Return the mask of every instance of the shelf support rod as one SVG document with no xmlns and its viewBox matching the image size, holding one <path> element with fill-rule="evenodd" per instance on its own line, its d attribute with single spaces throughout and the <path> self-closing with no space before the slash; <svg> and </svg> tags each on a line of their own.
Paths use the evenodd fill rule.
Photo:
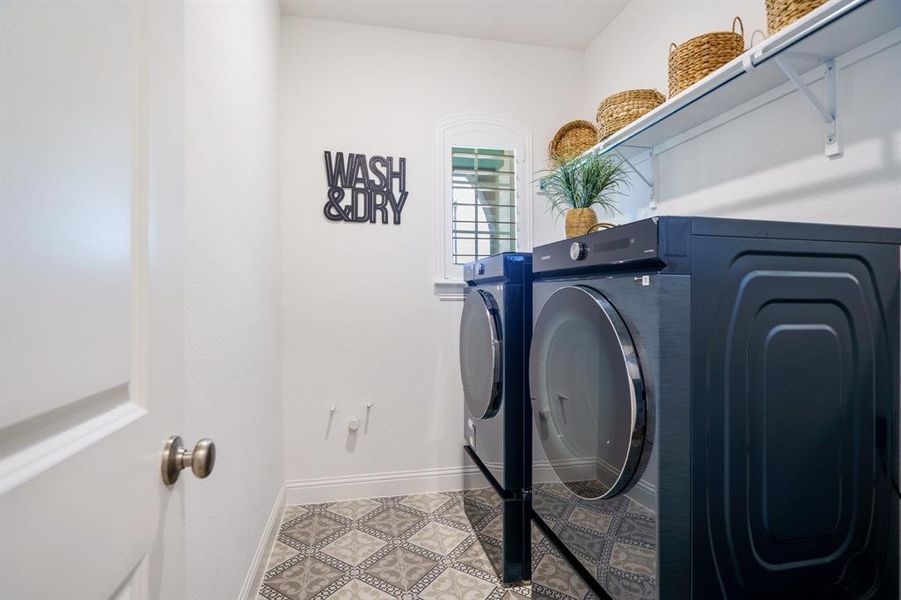
<svg viewBox="0 0 901 600">
<path fill-rule="evenodd" d="M 836 72 L 834 60 L 830 60 L 825 63 L 824 83 L 825 87 L 825 104 L 819 100 L 795 69 L 781 56 L 775 56 L 773 59 L 777 65 L 814 108 L 826 125 L 825 150 L 826 157 L 833 158 L 840 156 L 842 152 L 838 137 L 836 117 L 837 113 L 836 104 Z"/>
<path fill-rule="evenodd" d="M 625 162 L 632 171 L 651 189 L 653 195 L 653 182 L 648 180 L 633 164 L 630 160 L 624 156 L 619 150 L 614 150 L 615 154 L 620 157 L 623 162 Z"/>
<path fill-rule="evenodd" d="M 650 179 L 644 176 L 624 154 L 618 150 L 613 151 L 631 170 L 634 173 L 646 184 L 649 189 L 649 210 L 656 210 L 654 181 L 655 165 L 655 157 L 652 148 L 648 148 L 648 159 L 651 165 L 651 174 Z"/>
<path fill-rule="evenodd" d="M 834 117 L 812 92 L 794 68 L 780 56 L 776 56 L 774 59 L 776 63 L 785 74 L 805 96 L 813 106 L 817 112 L 819 112 L 826 124 L 828 124 L 834 121 Z"/>
<path fill-rule="evenodd" d="M 828 124 L 825 153 L 830 159 L 840 157 L 842 152 L 838 131 L 837 84 L 837 72 L 834 61 L 830 61 L 826 64 L 825 81 L 825 91 L 826 109 L 833 116 L 832 121 Z"/>
</svg>

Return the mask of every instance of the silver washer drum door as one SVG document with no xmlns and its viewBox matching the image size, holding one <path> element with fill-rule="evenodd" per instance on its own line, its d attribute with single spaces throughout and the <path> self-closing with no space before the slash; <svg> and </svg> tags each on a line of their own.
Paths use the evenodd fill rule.
<svg viewBox="0 0 901 600">
<path fill-rule="evenodd" d="M 557 477 L 575 494 L 586 499 L 608 498 L 622 492 L 632 480 L 638 467 L 645 434 L 645 397 L 638 360 L 630 334 L 617 311 L 603 295 L 588 287 L 571 286 L 556 290 L 542 307 L 534 328 L 530 356 L 530 380 L 534 417 L 542 445 Z"/>
<path fill-rule="evenodd" d="M 482 419 L 492 417 L 499 409 L 502 382 L 501 373 L 502 366 L 501 345 L 498 322 L 499 318 L 497 305 L 491 295 L 481 290 L 467 294 L 462 313 L 460 333 L 460 363 L 465 402 L 470 412 L 474 417 Z"/>
</svg>

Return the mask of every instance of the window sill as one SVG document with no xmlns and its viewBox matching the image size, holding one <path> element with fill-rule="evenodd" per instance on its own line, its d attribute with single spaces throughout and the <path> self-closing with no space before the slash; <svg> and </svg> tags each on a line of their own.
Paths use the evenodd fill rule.
<svg viewBox="0 0 901 600">
<path fill-rule="evenodd" d="M 433 282 L 434 294 L 439 300 L 446 301 L 462 301 L 464 298 L 464 291 L 466 287 L 466 283 L 460 280 L 441 280 Z"/>
</svg>

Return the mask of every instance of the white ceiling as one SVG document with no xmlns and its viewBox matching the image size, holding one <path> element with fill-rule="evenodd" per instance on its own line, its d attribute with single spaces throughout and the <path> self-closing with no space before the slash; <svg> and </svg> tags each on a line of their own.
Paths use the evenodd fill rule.
<svg viewBox="0 0 901 600">
<path fill-rule="evenodd" d="M 581 50 L 585 49 L 630 0 L 284 0 L 280 0 L 282 14 L 329 20 L 483 39 Z"/>
</svg>

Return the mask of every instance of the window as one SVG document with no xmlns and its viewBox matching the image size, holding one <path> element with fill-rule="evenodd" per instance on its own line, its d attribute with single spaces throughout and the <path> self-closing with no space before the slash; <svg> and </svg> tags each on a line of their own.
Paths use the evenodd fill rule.
<svg viewBox="0 0 901 600">
<path fill-rule="evenodd" d="M 516 251 L 517 227 L 515 167 L 514 150 L 464 147 L 452 147 L 452 257 L 454 265 L 460 265 L 501 252 Z"/>
<path fill-rule="evenodd" d="M 442 205 L 436 209 L 436 293 L 443 299 L 463 297 L 462 265 L 501 252 L 531 250 L 531 188 L 530 135 L 503 121 L 489 117 L 453 117 L 439 122 L 436 131 L 436 188 L 435 201 Z"/>
</svg>

